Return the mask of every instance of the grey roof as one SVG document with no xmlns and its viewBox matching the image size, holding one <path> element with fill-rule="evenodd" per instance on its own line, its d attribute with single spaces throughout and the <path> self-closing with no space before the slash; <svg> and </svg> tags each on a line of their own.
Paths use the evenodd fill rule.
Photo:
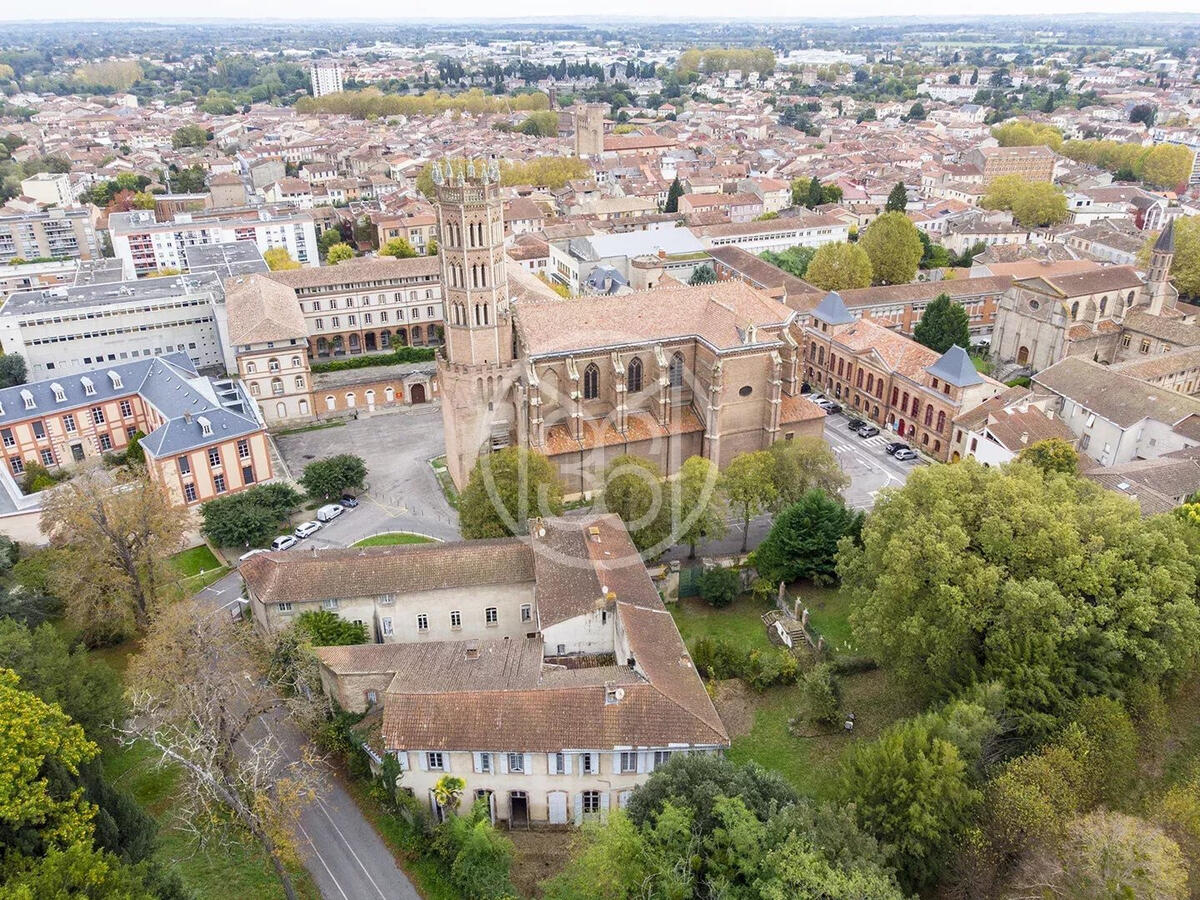
<svg viewBox="0 0 1200 900">
<path fill-rule="evenodd" d="M 264 273 L 270 271 L 255 242 L 248 240 L 242 240 L 209 245 L 193 245 L 184 247 L 184 254 L 188 272 L 215 271 L 222 280 L 237 275 Z"/>
<path fill-rule="evenodd" d="M 1158 237 L 1154 246 L 1154 250 L 1159 252 L 1174 253 L 1175 249 L 1173 223 L 1171 219 Z"/>
<path fill-rule="evenodd" d="M 831 290 L 822 300 L 813 311 L 812 315 L 817 319 L 831 325 L 837 325 L 848 324 L 855 321 L 855 317 L 850 313 L 844 302 L 838 293 Z"/>
<path fill-rule="evenodd" d="M 608 294 L 615 293 L 622 287 L 628 286 L 628 280 L 616 269 L 610 266 L 601 265 L 593 269 L 586 279 L 586 283 L 594 292 Z"/>
<path fill-rule="evenodd" d="M 199 272 L 187 275 L 98 283 L 87 282 L 70 286 L 59 286 L 13 293 L 0 310 L 0 315 L 48 314 L 85 307 L 109 305 L 132 304 L 171 300 L 200 293 L 211 293 L 220 300 L 224 296 L 220 280 L 213 272 Z"/>
<path fill-rule="evenodd" d="M 983 383 L 983 380 L 976 369 L 965 349 L 955 344 L 932 365 L 926 368 L 926 372 L 951 384 L 958 387 L 967 387 Z"/>
</svg>

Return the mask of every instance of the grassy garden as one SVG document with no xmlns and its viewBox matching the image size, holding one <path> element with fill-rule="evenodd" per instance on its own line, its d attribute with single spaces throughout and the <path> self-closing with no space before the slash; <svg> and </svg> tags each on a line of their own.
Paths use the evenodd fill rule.
<svg viewBox="0 0 1200 900">
<path fill-rule="evenodd" d="M 354 543 L 352 547 L 366 547 L 423 544 L 435 542 L 435 539 L 423 535 L 406 532 L 388 532 L 370 536 Z"/>
</svg>

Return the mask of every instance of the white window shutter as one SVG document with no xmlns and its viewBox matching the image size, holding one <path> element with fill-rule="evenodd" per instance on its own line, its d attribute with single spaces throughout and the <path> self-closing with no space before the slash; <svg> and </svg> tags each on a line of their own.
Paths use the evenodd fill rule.
<svg viewBox="0 0 1200 900">
<path fill-rule="evenodd" d="M 473 769 L 475 773 L 482 773 L 482 762 L 481 757 L 483 755 L 479 752 L 473 752 Z"/>
<path fill-rule="evenodd" d="M 395 751 L 393 756 L 398 760 L 401 772 L 406 772 L 410 770 L 408 754 L 406 751 Z"/>
<path fill-rule="evenodd" d="M 502 752 L 498 754 L 499 758 L 499 770 L 501 774 L 508 774 L 508 756 L 506 752 Z"/>
<path fill-rule="evenodd" d="M 551 774 L 559 774 L 556 769 L 556 753 L 550 752 L 552 753 L 547 753 L 547 771 Z"/>
<path fill-rule="evenodd" d="M 563 753 L 564 761 L 564 770 L 565 774 L 570 775 L 572 772 L 572 754 L 568 753 Z"/>
<path fill-rule="evenodd" d="M 612 753 L 612 774 L 621 774 L 621 757 L 622 755 L 620 751 Z"/>
<path fill-rule="evenodd" d="M 524 753 L 523 766 L 524 774 L 528 775 L 532 774 L 532 765 L 533 755 L 530 753 Z"/>
<path fill-rule="evenodd" d="M 451 751 L 442 751 L 441 753 L 443 764 L 443 771 L 447 773 L 451 772 L 452 768 Z"/>
<path fill-rule="evenodd" d="M 428 758 L 426 752 L 419 752 L 417 753 L 419 769 L 422 771 L 428 771 Z"/>
<path fill-rule="evenodd" d="M 645 774 L 648 769 L 647 753 L 644 751 L 639 751 L 637 754 L 637 765 L 636 770 L 638 774 Z"/>
<path fill-rule="evenodd" d="M 602 821 L 607 820 L 608 813 L 610 806 L 610 796 L 608 791 L 602 791 L 600 795 L 600 812 Z"/>
<path fill-rule="evenodd" d="M 583 809 L 582 792 L 575 792 L 573 796 L 574 808 L 574 820 L 576 825 L 582 825 L 583 819 Z"/>
</svg>

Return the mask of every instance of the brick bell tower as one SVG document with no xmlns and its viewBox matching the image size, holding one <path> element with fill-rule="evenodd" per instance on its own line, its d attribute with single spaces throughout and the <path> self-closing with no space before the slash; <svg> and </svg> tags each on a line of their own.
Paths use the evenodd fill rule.
<svg viewBox="0 0 1200 900">
<path fill-rule="evenodd" d="M 445 331 L 445 346 L 437 361 L 449 472 L 458 488 L 464 487 L 479 454 L 502 448 L 511 441 L 514 426 L 511 394 L 515 377 L 513 331 L 509 302 L 498 165 L 494 162 L 469 160 L 457 165 L 434 163 L 433 174 L 438 225 Z"/>
</svg>

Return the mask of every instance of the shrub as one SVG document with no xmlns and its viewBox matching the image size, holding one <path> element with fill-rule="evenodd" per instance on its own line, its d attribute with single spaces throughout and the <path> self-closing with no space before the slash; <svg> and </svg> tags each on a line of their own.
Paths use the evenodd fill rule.
<svg viewBox="0 0 1200 900">
<path fill-rule="evenodd" d="M 813 668 L 800 678 L 799 684 L 802 690 L 803 704 L 802 712 L 805 720 L 816 724 L 833 725 L 841 721 L 841 696 L 840 687 L 834 667 L 827 662 Z"/>
<path fill-rule="evenodd" d="M 325 373 L 370 367 L 433 361 L 435 357 L 435 348 L 399 347 L 389 354 L 365 355 L 310 364 L 310 368 L 312 373 Z"/>
<path fill-rule="evenodd" d="M 732 603 L 738 593 L 738 573 L 734 568 L 714 567 L 703 572 L 699 579 L 697 584 L 699 595 L 704 601 L 716 608 L 722 608 Z"/>
<path fill-rule="evenodd" d="M 696 641 L 692 651 L 693 664 L 704 677 L 717 680 L 739 678 L 755 689 L 761 691 L 774 685 L 794 683 L 799 670 L 798 661 L 790 652 L 781 648 L 748 651 L 725 639 L 706 638 Z"/>
</svg>

